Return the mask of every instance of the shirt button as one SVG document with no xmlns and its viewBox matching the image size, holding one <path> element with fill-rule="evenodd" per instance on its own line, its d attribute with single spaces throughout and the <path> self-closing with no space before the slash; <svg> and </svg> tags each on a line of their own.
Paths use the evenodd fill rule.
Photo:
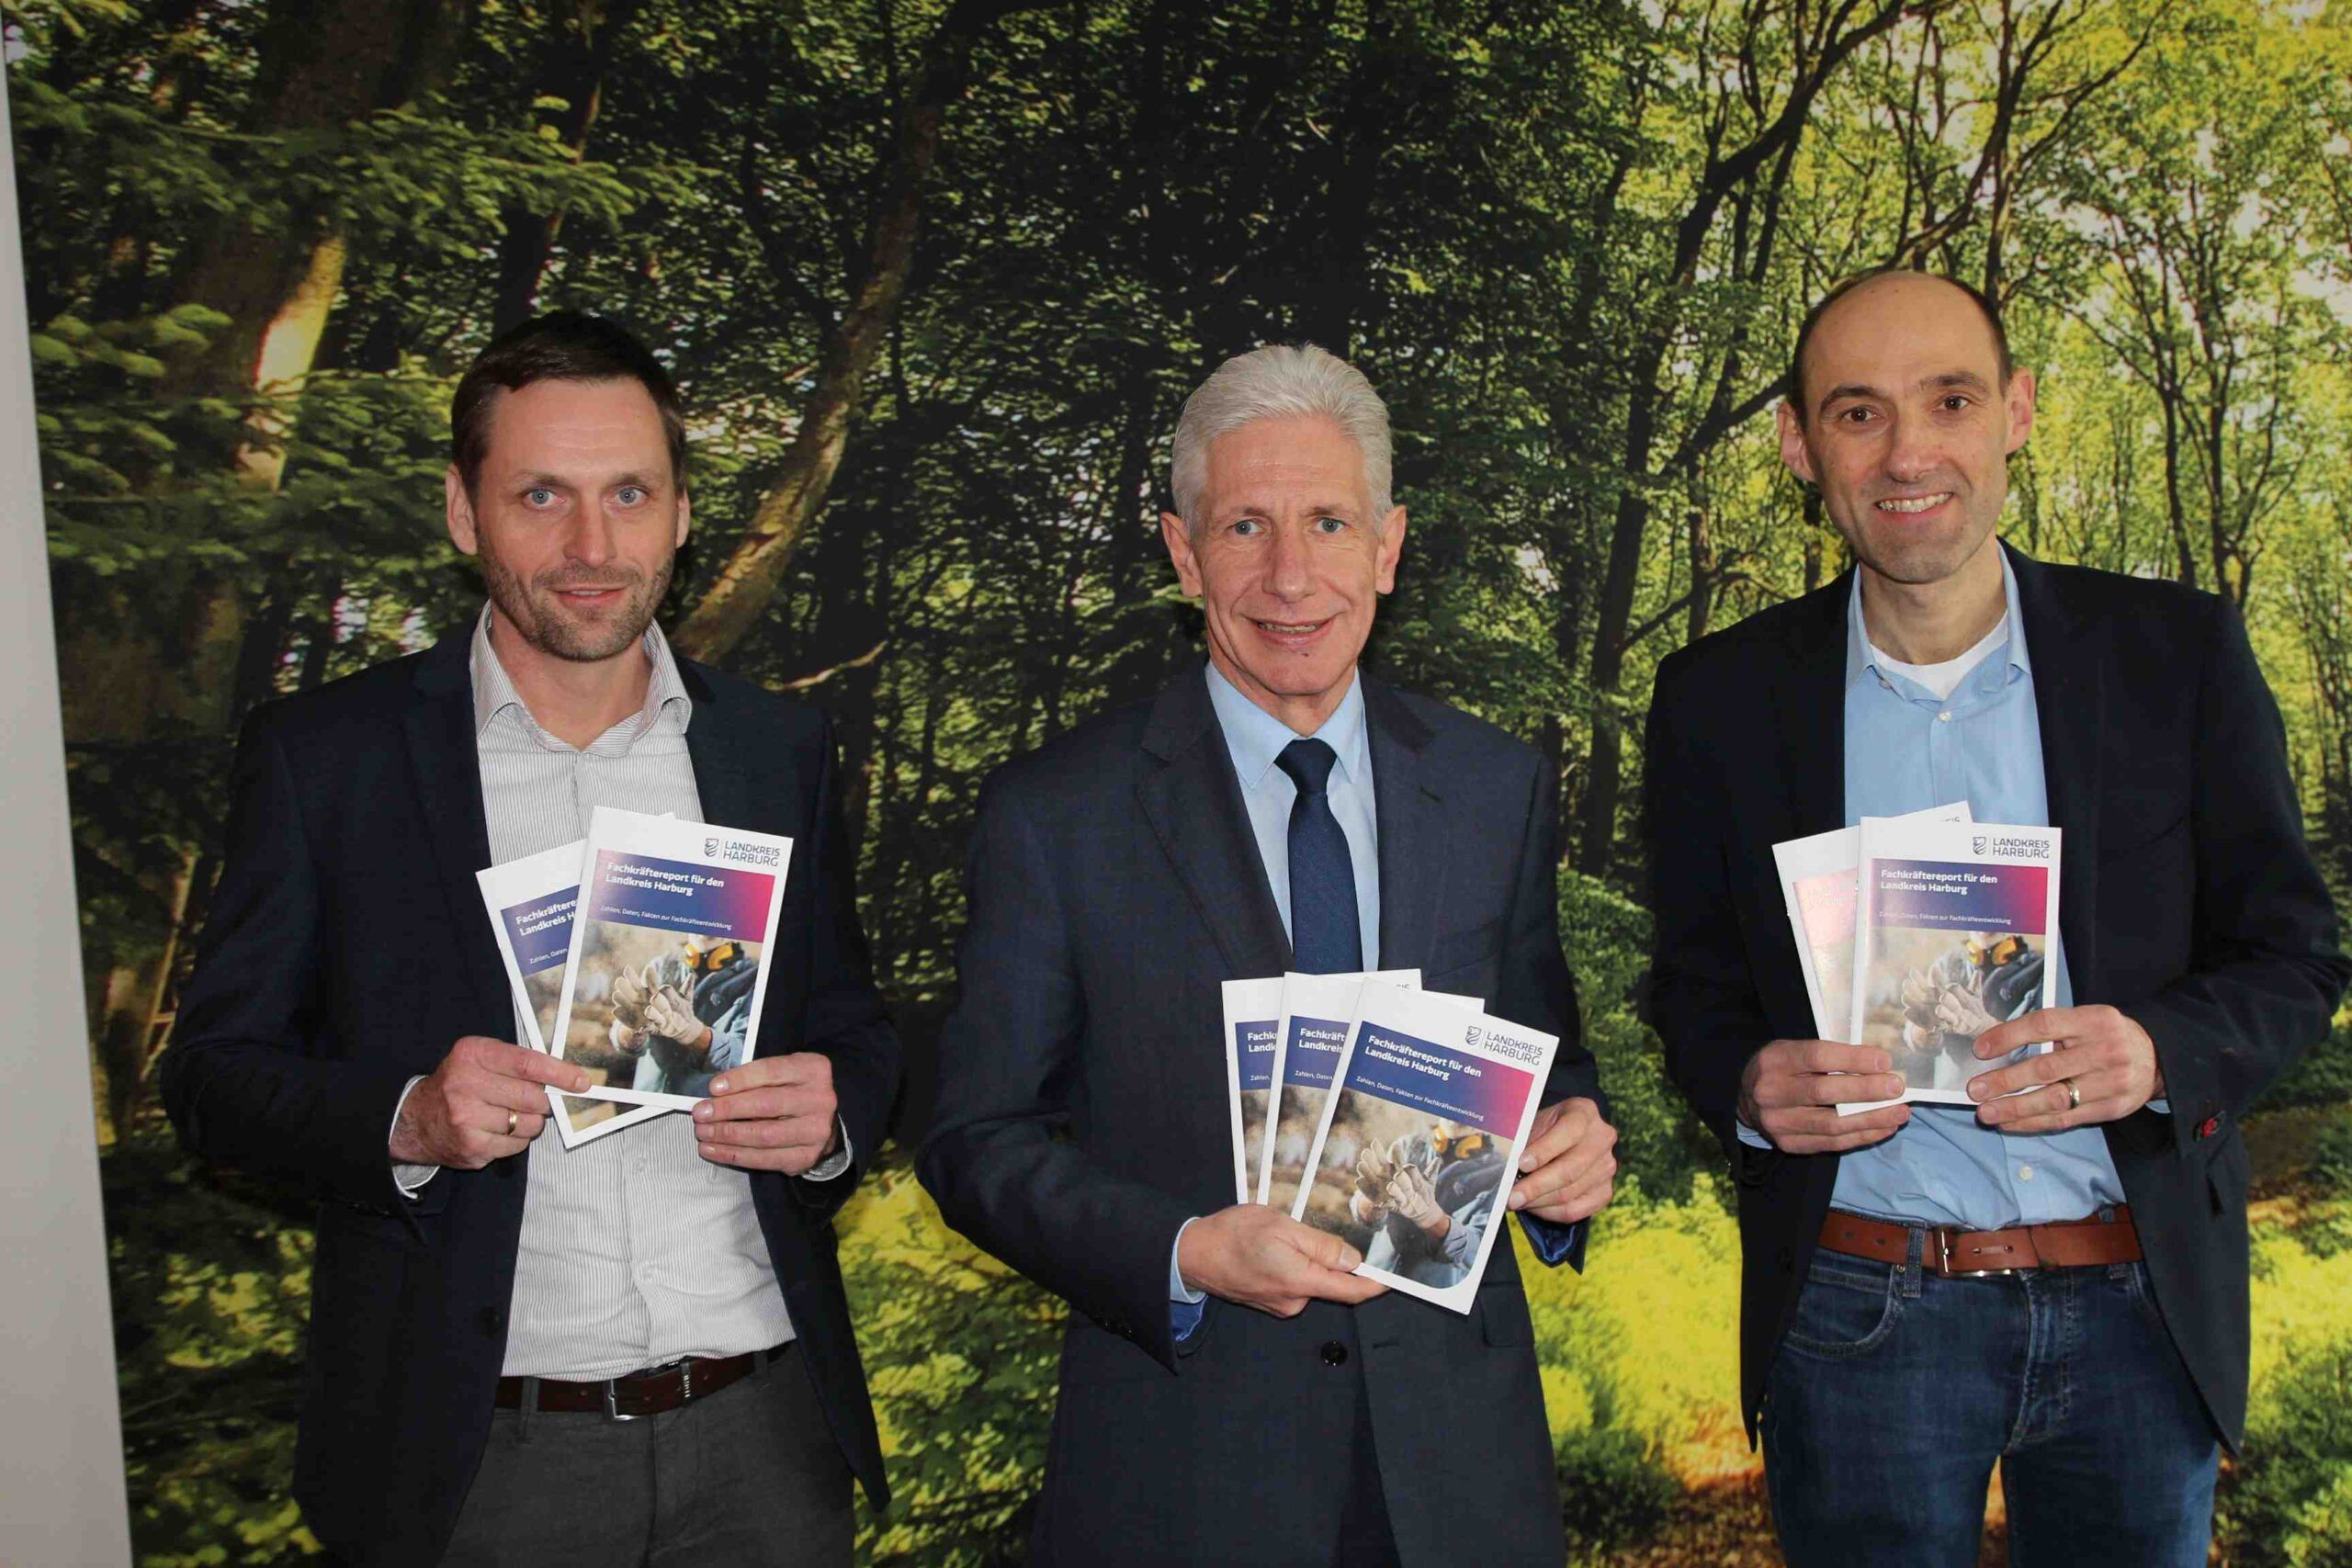
<svg viewBox="0 0 2352 1568">
<path fill-rule="evenodd" d="M 658 1270 L 649 1264 L 639 1267 L 638 1277 L 641 1282 L 653 1283 L 658 1278 Z"/>
<path fill-rule="evenodd" d="M 1324 1364 L 1333 1367 L 1342 1366 L 1347 1360 L 1349 1354 L 1347 1347 L 1339 1341 L 1328 1341 L 1320 1347 L 1319 1356 Z"/>
<path fill-rule="evenodd" d="M 2029 1165 L 2021 1165 L 2018 1170 L 2018 1176 L 2020 1180 L 2031 1180 L 2035 1173 L 2032 1167 Z"/>
<path fill-rule="evenodd" d="M 1951 714 L 1950 710 L 1944 710 L 1938 714 L 1938 721 L 1947 723 L 1951 719 Z"/>
</svg>

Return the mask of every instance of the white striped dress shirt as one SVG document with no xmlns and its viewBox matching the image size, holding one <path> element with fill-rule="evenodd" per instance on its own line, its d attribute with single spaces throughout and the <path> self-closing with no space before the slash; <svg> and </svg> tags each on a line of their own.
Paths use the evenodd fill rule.
<svg viewBox="0 0 2352 1568">
<path fill-rule="evenodd" d="M 567 1151 L 551 1130 L 532 1143 L 503 1371 L 584 1381 L 612 1377 L 686 1356 L 725 1356 L 777 1345 L 794 1334 L 744 1174 L 701 1159 L 690 1117 L 672 1113 Z M 643 641 L 652 671 L 644 707 L 579 750 L 548 733 L 533 718 L 492 650 L 486 610 L 474 636 L 471 661 L 481 777 L 492 859 L 499 864 L 584 837 L 596 805 L 703 821 L 686 738 L 693 707 L 659 626 Z"/>
</svg>

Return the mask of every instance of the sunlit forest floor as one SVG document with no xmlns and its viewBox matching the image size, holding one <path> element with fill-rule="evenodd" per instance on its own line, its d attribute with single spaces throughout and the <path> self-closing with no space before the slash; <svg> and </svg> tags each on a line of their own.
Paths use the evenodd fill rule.
<svg viewBox="0 0 2352 1568">
<path fill-rule="evenodd" d="M 244 1186 L 195 1178 L 152 1122 L 106 1158 L 130 1483 L 141 1562 L 155 1565 L 292 1562 L 312 1549 L 287 1495 L 310 1247 L 297 1211 Z M 1736 1371 L 1733 1222 L 1703 1183 L 1689 1202 L 1652 1202 L 1632 1191 L 1598 1233 L 1587 1274 L 1528 1270 L 1575 1561 L 1619 1568 L 1776 1562 L 1759 1471 L 1730 1402 Z M 888 1169 L 851 1210 L 842 1245 L 900 1502 L 861 1544 L 863 1561 L 899 1563 L 1016 1562 L 1048 1416 L 1059 1314 L 1053 1304 L 945 1232 L 910 1177 Z M 2329 1178 L 2334 1151 L 2352 1144 L 2352 1108 L 2279 1111 L 2248 1123 L 2256 1160 L 2255 1418 L 2245 1469 L 2224 1477 L 2218 1562 L 2299 1564 L 2344 1562 L 2352 1534 L 2352 1216 Z M 2000 1562 L 1996 1490 L 1984 1562 Z"/>
</svg>

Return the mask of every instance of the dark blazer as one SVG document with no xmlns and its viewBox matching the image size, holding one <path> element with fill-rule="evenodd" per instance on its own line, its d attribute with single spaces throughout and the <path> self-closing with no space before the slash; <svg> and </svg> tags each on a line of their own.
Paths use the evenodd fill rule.
<svg viewBox="0 0 2352 1568">
<path fill-rule="evenodd" d="M 2330 897 L 2306 849 L 2279 717 L 2235 613 L 2220 599 L 2174 584 L 2037 563 L 2010 551 L 2034 676 L 2051 822 L 2064 832 L 2059 924 L 2076 1004 L 2112 1004 L 2144 1026 L 2156 1044 L 2171 1112 L 2139 1111 L 2104 1129 L 2142 1239 L 2159 1310 L 2222 1437 L 2234 1446 L 2244 1427 L 2248 1364 L 2247 1153 L 2237 1121 L 2267 1083 L 2324 1031 L 2347 978 Z M 1815 1032 L 1770 852 L 1773 842 L 1844 826 L 1843 717 L 1849 574 L 1813 594 L 1770 608 L 1662 661 L 1647 728 L 1647 824 L 1657 940 L 1649 1008 L 1673 1077 L 1732 1156 L 1742 1236 L 1742 1398 L 1752 1438 L 1764 1388 L 1830 1202 L 1838 1157 L 1754 1150 L 1736 1140 L 1734 1105 L 1746 1060 L 1770 1041 Z"/>
<path fill-rule="evenodd" d="M 161 1077 L 164 1100 L 185 1144 L 198 1158 L 300 1185 L 322 1197 L 295 1490 L 312 1529 L 330 1549 L 354 1562 L 403 1563 L 437 1559 L 481 1461 L 500 1376 L 526 1181 L 520 1156 L 475 1171 L 442 1170 L 411 1202 L 393 1185 L 386 1142 L 398 1100 L 412 1075 L 429 1073 L 459 1036 L 512 1037 L 514 1006 L 473 873 L 490 863 L 469 666 L 469 633 L 423 652 L 255 711 L 240 740 L 224 866 Z M 795 839 L 756 1055 L 820 1051 L 832 1059 L 842 1120 L 861 1162 L 879 1147 L 898 1075 L 899 1043 L 872 983 L 854 909 L 829 722 L 817 712 L 716 671 L 679 661 L 694 710 L 687 739 L 700 801 L 708 819 Z M 885 1495 L 878 1444 L 837 1263 L 831 1218 L 854 1185 L 854 1172 L 821 1184 L 752 1172 L 752 1194 L 808 1370 L 835 1438 L 878 1507 Z"/>
<path fill-rule="evenodd" d="M 1283 973 L 1292 955 L 1203 676 L 1195 667 L 1153 701 L 1100 717 L 995 772 L 985 787 L 970 865 L 959 1001 L 942 1040 L 939 1109 L 918 1168 L 949 1224 L 1072 1304 L 1034 1551 L 1041 1563 L 1294 1563 L 1324 1560 L 1336 1540 L 1361 1398 L 1377 1445 L 1388 1513 L 1405 1562 L 1557 1562 L 1563 1554 L 1558 1500 L 1527 1305 L 1511 1245 L 1498 1243 L 1467 1317 L 1396 1292 L 1353 1309 L 1318 1302 L 1288 1322 L 1215 1300 L 1181 1348 L 1170 1328 L 1170 1254 L 1182 1223 L 1233 1202 L 1219 982 Z M 1563 1036 L 1544 1100 L 1598 1093 L 1556 930 L 1555 783 L 1534 751 L 1480 721 L 1364 679 L 1376 801 L 1382 967 L 1419 966 L 1428 987 L 1486 997 L 1491 1010 Z"/>
</svg>

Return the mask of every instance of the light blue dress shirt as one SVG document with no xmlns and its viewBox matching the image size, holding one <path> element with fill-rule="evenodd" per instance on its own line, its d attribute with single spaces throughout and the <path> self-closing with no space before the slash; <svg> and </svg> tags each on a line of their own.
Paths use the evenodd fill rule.
<svg viewBox="0 0 2352 1568">
<path fill-rule="evenodd" d="M 1286 933 L 1291 930 L 1288 826 L 1297 787 L 1274 761 L 1299 734 L 1246 696 L 1213 663 L 1205 666 L 1205 677 L 1213 707 L 1238 781 L 1259 852 Z M 1347 841 L 1355 886 L 1364 970 L 1378 968 L 1379 890 L 1374 789 L 1361 677 L 1353 678 L 1340 704 L 1312 735 L 1331 746 L 1338 759 L 1326 785 L 1329 803 Z M 1175 1257 L 1183 1234 L 1181 1226 L 1169 1265 L 1171 1319 L 1177 1339 L 1186 1338 L 1199 1323 L 1205 1295 L 1184 1287 Z"/>
<path fill-rule="evenodd" d="M 1944 700 L 1892 668 L 1866 637 L 1858 575 L 1849 606 L 1844 725 L 1846 822 L 1905 814 L 1965 798 L 1977 821 L 2047 827 L 2049 818 L 2035 684 L 2014 575 L 2003 553 L 2007 636 Z M 2124 1197 L 2102 1130 L 2095 1125 L 2054 1134 L 2015 1135 L 1979 1124 L 1973 1107 L 1914 1104 L 1910 1122 L 1889 1140 L 1842 1156 L 1832 1199 L 1839 1209 L 1898 1222 L 1977 1230 L 2081 1219 Z M 2073 995 L 2063 946 L 2052 932 L 2056 1006 L 2072 1006 Z"/>
</svg>

